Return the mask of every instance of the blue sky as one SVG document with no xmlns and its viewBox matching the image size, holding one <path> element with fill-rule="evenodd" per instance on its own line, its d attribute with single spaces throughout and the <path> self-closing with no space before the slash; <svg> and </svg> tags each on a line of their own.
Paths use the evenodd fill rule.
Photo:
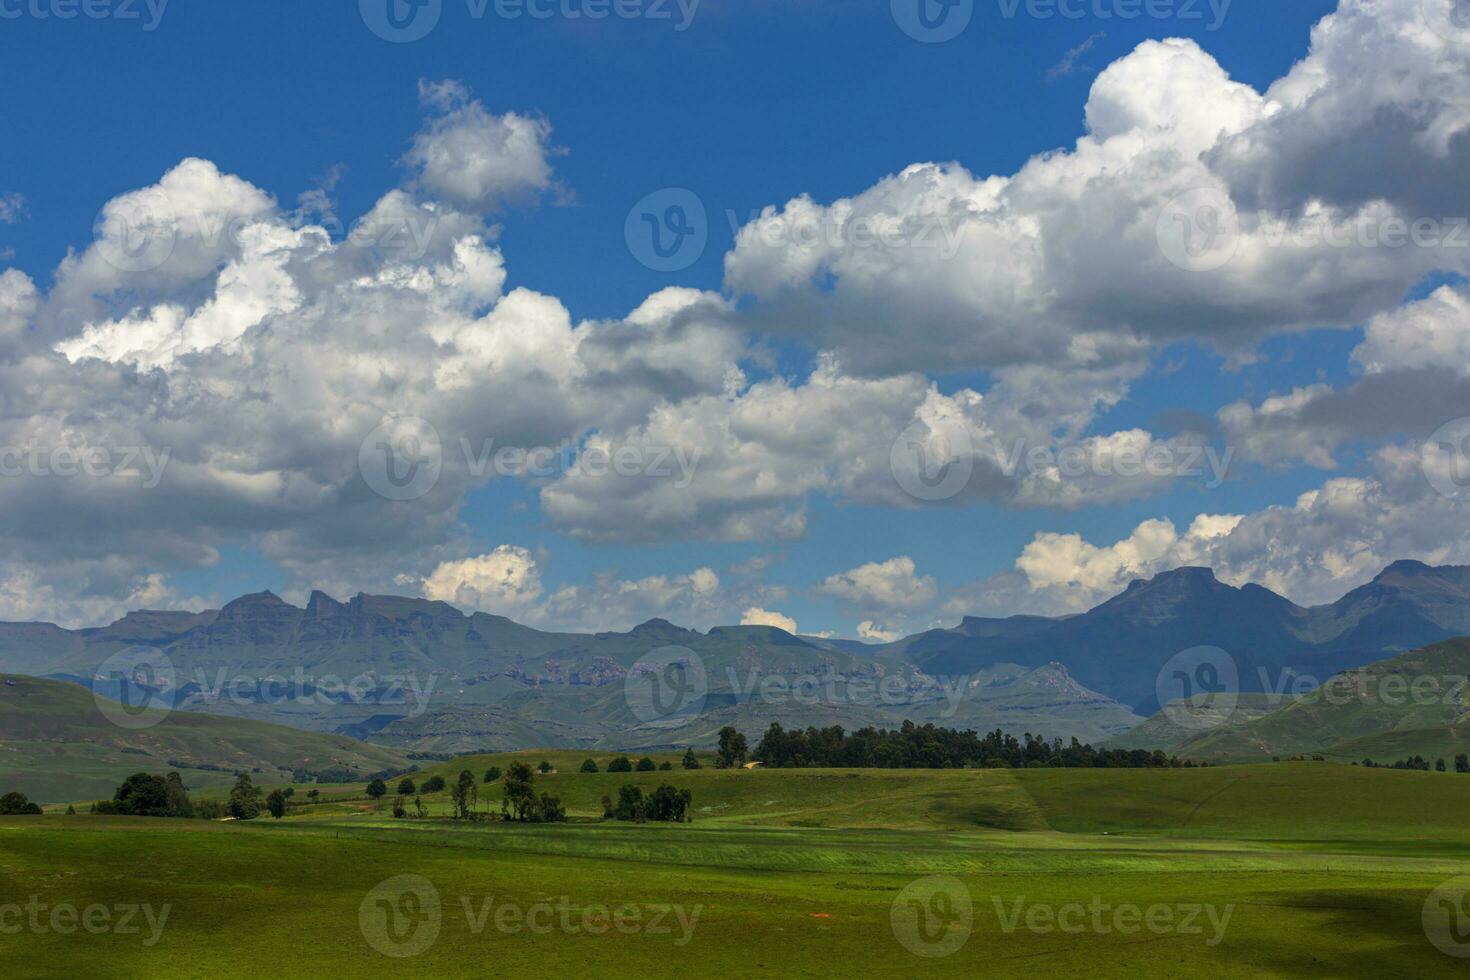
<svg viewBox="0 0 1470 980">
<path fill-rule="evenodd" d="M 415 43 L 390 43 L 372 33 L 356 4 L 168 2 L 153 30 L 145 4 L 138 19 L 36 16 L 51 0 L 0 2 L 0 74 L 13 94 L 0 118 L 0 195 L 21 195 L 22 213 L 0 227 L 0 266 L 21 270 L 43 296 L 64 291 L 57 264 L 92 245 L 98 212 L 113 197 L 151 185 L 187 157 L 199 157 L 255 186 L 287 210 L 328 176 L 336 213 L 349 220 L 369 211 L 388 189 L 416 184 L 405 157 L 433 111 L 420 96 L 420 80 L 453 80 L 492 117 L 512 112 L 550 124 L 544 151 L 556 185 L 483 210 L 505 263 L 507 284 L 559 299 L 574 321 L 619 319 L 670 285 L 725 293 L 761 355 L 742 362 L 748 383 L 781 376 L 800 386 L 831 345 L 795 327 L 765 331 L 761 303 L 731 291 L 724 266 L 738 230 L 761 210 L 806 194 L 820 204 L 857 196 L 916 162 L 957 163 L 976 177 L 1014 174 L 1036 155 L 1074 146 L 1100 72 L 1151 39 L 1190 38 L 1234 80 L 1262 92 L 1308 54 L 1310 27 L 1338 7 L 1327 0 L 1233 0 L 1217 26 L 1208 3 L 1182 4 L 1184 15 L 1122 19 L 1114 2 L 1076 4 L 1081 16 L 1040 18 L 996 0 L 974 3 L 971 24 L 949 43 L 920 43 L 901 30 L 888 0 L 703 0 L 685 31 L 671 19 L 504 18 L 447 0 L 436 28 Z M 468 488 L 455 504 L 456 531 L 439 524 L 403 549 L 424 551 L 397 571 L 365 557 L 371 575 L 345 567 L 323 584 L 335 589 L 381 589 L 388 570 L 412 593 L 437 563 L 513 545 L 535 555 L 541 598 L 605 572 L 630 581 L 712 568 L 731 587 L 736 562 L 770 557 L 757 588 L 696 612 L 675 603 L 608 610 L 606 623 L 646 611 L 725 620 L 747 603 L 797 619 L 802 629 L 852 635 L 859 619 L 885 629 L 912 629 L 952 619 L 969 600 L 990 614 L 1037 604 L 997 589 L 983 602 L 984 582 L 1008 574 L 1037 534 L 1068 535 L 1105 547 L 1164 517 L 1183 531 L 1199 513 L 1249 515 L 1291 503 L 1332 476 L 1297 455 L 1244 461 L 1224 486 L 1207 490 L 1187 481 L 1064 507 L 998 505 L 994 500 L 915 509 L 860 494 L 817 492 L 804 496 L 805 533 L 784 536 L 676 534 L 659 540 L 611 540 L 543 514 L 538 485 L 516 478 Z M 1361 371 L 1352 358 L 1365 336 L 1357 313 L 1302 331 L 1301 317 L 1258 315 L 1265 328 L 1227 356 L 1181 306 L 1178 327 L 1149 342 L 1140 364 L 1086 420 L 1086 435 L 1136 429 L 1168 437 L 1184 417 L 1211 421 L 1222 408 L 1314 385 L 1349 393 Z M 110 544 L 75 560 L 127 564 L 128 571 L 89 579 L 74 603 L 53 585 L 28 607 L 60 617 L 104 616 L 138 593 L 126 577 L 162 575 L 151 592 L 163 604 L 214 600 L 265 587 L 298 594 L 315 572 L 281 546 L 268 515 L 201 521 L 212 557 Z M 691 189 L 707 209 L 709 241 L 697 263 L 671 274 L 642 266 L 624 239 L 629 209 L 644 196 L 670 186 Z M 818 587 L 832 575 L 905 555 L 936 589 L 930 602 L 889 602 L 878 591 Z M 1006 366 L 959 354 L 912 365 L 857 369 L 869 379 L 916 368 L 946 395 L 990 389 Z M 1374 280 L 1376 315 L 1459 279 L 1459 259 Z M 1379 552 L 1335 576 L 1321 554 L 1273 582 L 1308 602 L 1355 583 Z M 1337 474 L 1368 472 L 1375 443 L 1335 436 Z M 96 321 L 43 307 L 32 332 L 63 338 Z M 550 622 L 555 610 L 472 592 L 470 604 Z M 1132 572 L 1157 571 L 1147 561 L 1051 605 L 1086 602 Z M 1239 579 L 1268 568 L 1238 557 Z M 82 523 L 128 520 L 125 507 Z M 1418 543 L 1389 543 L 1388 552 L 1424 550 Z"/>
</svg>

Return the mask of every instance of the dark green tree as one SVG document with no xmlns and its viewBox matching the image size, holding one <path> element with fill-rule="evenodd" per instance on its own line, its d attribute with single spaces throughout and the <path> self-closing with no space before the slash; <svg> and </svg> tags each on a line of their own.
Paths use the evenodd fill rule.
<svg viewBox="0 0 1470 980">
<path fill-rule="evenodd" d="M 580 771 L 583 773 L 596 773 L 600 771 L 594 759 L 588 758 L 581 764 Z"/>
<path fill-rule="evenodd" d="M 137 773 L 125 779 L 115 792 L 113 800 L 118 814 L 138 816 L 169 817 L 169 792 L 166 780 L 156 775 L 145 773 Z"/>
<path fill-rule="evenodd" d="M 284 792 L 280 789 L 276 789 L 269 794 L 266 799 L 267 808 L 272 817 L 279 820 L 284 817 L 286 810 L 286 797 Z"/>
<path fill-rule="evenodd" d="M 416 786 L 414 782 L 411 778 L 404 778 L 399 783 L 397 789 L 398 794 L 402 796 L 412 796 L 416 791 Z"/>
<path fill-rule="evenodd" d="M 620 772 L 631 772 L 633 767 L 631 761 L 625 756 L 620 756 L 613 759 L 607 766 L 607 772 L 611 773 Z"/>
<path fill-rule="evenodd" d="M 485 771 L 484 780 L 484 784 L 492 784 L 500 780 L 503 771 L 498 767 L 492 766 Z"/>
<path fill-rule="evenodd" d="M 559 798 L 542 792 L 538 800 L 535 813 L 535 821 L 540 822 L 564 822 L 566 818 L 566 811 Z"/>
<path fill-rule="evenodd" d="M 0 797 L 0 815 L 39 815 L 43 812 L 40 806 L 30 801 L 24 794 L 17 792 L 9 792 Z"/>
<path fill-rule="evenodd" d="M 732 727 L 726 726 L 720 730 L 717 754 L 717 768 L 726 769 L 745 764 L 748 751 L 747 742 L 745 736 Z"/>
<path fill-rule="evenodd" d="M 643 807 L 644 818 L 651 821 L 672 822 L 683 822 L 687 819 L 689 810 L 692 805 L 692 793 L 688 790 L 679 790 L 672 786 L 666 784 L 660 786 L 644 800 Z"/>
<path fill-rule="evenodd" d="M 419 790 L 423 793 L 431 794 L 441 792 L 446 788 L 446 780 L 441 776 L 433 776 L 422 784 Z"/>
<path fill-rule="evenodd" d="M 474 775 L 468 770 L 462 770 L 451 793 L 455 819 L 472 819 L 475 812 L 475 807 L 478 801 L 478 791 Z"/>
<path fill-rule="evenodd" d="M 1456 755 L 1455 762 L 1455 769 L 1456 773 L 1470 773 L 1470 755 L 1463 753 Z"/>
<path fill-rule="evenodd" d="M 237 780 L 230 794 L 227 808 L 230 816 L 238 820 L 250 820 L 259 816 L 261 807 L 261 790 L 252 783 L 248 773 L 243 772 L 237 775 Z"/>
<path fill-rule="evenodd" d="M 701 765 L 694 753 L 691 746 L 686 752 L 683 758 L 682 765 L 684 769 L 689 770 L 701 769 Z"/>
<path fill-rule="evenodd" d="M 619 797 L 614 808 L 614 815 L 617 820 L 642 822 L 644 818 L 644 803 L 642 791 L 634 785 L 625 785 L 619 789 Z"/>
<path fill-rule="evenodd" d="M 167 803 L 168 816 L 178 818 L 191 818 L 195 816 L 194 808 L 189 798 L 181 776 L 178 772 L 169 772 L 165 778 L 165 787 Z"/>
<path fill-rule="evenodd" d="M 386 795 L 389 790 L 384 780 L 380 778 L 375 778 L 366 786 L 366 795 L 373 800 L 377 800 Z"/>
<path fill-rule="evenodd" d="M 640 772 L 649 772 L 657 770 L 657 766 L 651 758 L 647 757 L 643 757 L 638 762 L 635 769 Z"/>
<path fill-rule="evenodd" d="M 553 769 L 552 765 L 547 761 L 543 760 L 538 765 L 538 771 L 542 774 L 550 773 Z"/>
<path fill-rule="evenodd" d="M 519 761 L 510 763 L 504 779 L 504 788 L 502 810 L 504 819 L 524 822 L 530 819 L 537 803 L 536 796 L 533 785 L 533 774 L 530 766 Z"/>
</svg>

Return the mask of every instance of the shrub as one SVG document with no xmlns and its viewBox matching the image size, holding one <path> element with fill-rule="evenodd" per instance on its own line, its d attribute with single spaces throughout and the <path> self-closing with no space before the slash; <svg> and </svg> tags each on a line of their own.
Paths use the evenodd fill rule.
<svg viewBox="0 0 1470 980">
<path fill-rule="evenodd" d="M 421 788 L 421 792 L 430 794 L 441 792 L 445 789 L 446 782 L 443 776 L 434 776 L 424 782 Z"/>
<path fill-rule="evenodd" d="M 595 760 L 588 758 L 581 765 L 580 772 L 585 773 L 596 773 L 600 771 Z"/>
<path fill-rule="evenodd" d="M 11 792 L 0 797 L 0 815 L 39 815 L 43 812 L 40 806 L 30 801 L 25 795 L 18 792 Z M 69 808 L 69 812 L 76 812 Z"/>
<path fill-rule="evenodd" d="M 488 768 L 484 776 L 484 784 L 491 784 L 499 781 L 502 775 L 502 770 L 498 767 L 493 766 Z"/>
<path fill-rule="evenodd" d="M 608 765 L 607 771 L 611 773 L 616 772 L 632 772 L 632 762 L 625 756 L 619 756 L 611 761 Z"/>
<path fill-rule="evenodd" d="M 651 758 L 645 757 L 639 760 L 636 767 L 637 771 L 642 772 L 649 772 L 657 770 L 657 766 Z"/>
</svg>

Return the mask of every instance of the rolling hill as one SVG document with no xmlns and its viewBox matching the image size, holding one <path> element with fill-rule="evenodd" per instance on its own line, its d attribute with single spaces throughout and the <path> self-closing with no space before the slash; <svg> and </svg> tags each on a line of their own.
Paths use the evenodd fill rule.
<svg viewBox="0 0 1470 980">
<path fill-rule="evenodd" d="M 1383 765 L 1418 754 L 1433 759 L 1470 751 L 1470 639 L 1462 638 L 1433 645 L 1339 674 L 1315 690 L 1290 700 L 1284 706 L 1252 720 L 1239 715 L 1227 724 L 1176 744 L 1173 751 L 1188 758 L 1233 761 L 1258 761 L 1275 756 L 1318 753 L 1343 761 L 1371 760 Z"/>
<path fill-rule="evenodd" d="M 229 784 L 240 769 L 260 773 L 256 781 L 290 781 L 293 770 L 320 771 L 342 767 L 357 775 L 409 766 L 406 756 L 391 748 L 366 744 L 344 736 L 307 732 L 267 723 L 180 711 L 160 712 L 158 722 L 137 730 L 120 727 L 106 717 L 90 692 L 74 684 L 15 675 L 0 675 L 0 792 L 19 791 L 41 802 L 110 797 L 117 784 L 130 773 L 179 771 L 190 789 Z"/>
</svg>

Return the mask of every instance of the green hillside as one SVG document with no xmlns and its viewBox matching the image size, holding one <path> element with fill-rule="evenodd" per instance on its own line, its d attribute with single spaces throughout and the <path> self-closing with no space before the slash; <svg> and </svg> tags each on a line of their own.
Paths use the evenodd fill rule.
<svg viewBox="0 0 1470 980">
<path fill-rule="evenodd" d="M 74 684 L 14 675 L 0 675 L 0 792 L 19 791 L 41 802 L 80 800 L 109 796 L 124 776 L 142 770 L 161 773 L 177 769 L 192 789 L 230 783 L 234 770 L 259 770 L 258 779 L 289 780 L 293 768 L 317 771 L 339 766 L 361 773 L 408 766 L 407 758 L 393 749 L 366 744 L 347 737 L 302 731 L 267 723 L 180 711 L 167 713 L 154 725 L 134 730 L 119 727 L 104 716 L 91 692 Z"/>
<path fill-rule="evenodd" d="M 1221 727 L 1180 744 L 1175 751 L 1182 756 L 1198 759 L 1256 761 L 1276 756 L 1318 753 L 1341 760 L 1387 763 L 1416 754 L 1437 757 L 1470 750 L 1470 718 L 1470 639 L 1462 638 L 1440 643 L 1334 676 L 1322 686 L 1275 711 L 1246 724 Z"/>
<path fill-rule="evenodd" d="M 1277 695 L 1257 693 L 1240 693 L 1225 707 L 1209 695 L 1199 695 L 1191 701 L 1179 700 L 1172 702 L 1137 726 L 1104 742 L 1108 748 L 1161 750 L 1172 752 L 1178 746 L 1190 741 L 1205 732 L 1244 725 L 1260 718 L 1281 707 L 1287 699 Z"/>
</svg>

